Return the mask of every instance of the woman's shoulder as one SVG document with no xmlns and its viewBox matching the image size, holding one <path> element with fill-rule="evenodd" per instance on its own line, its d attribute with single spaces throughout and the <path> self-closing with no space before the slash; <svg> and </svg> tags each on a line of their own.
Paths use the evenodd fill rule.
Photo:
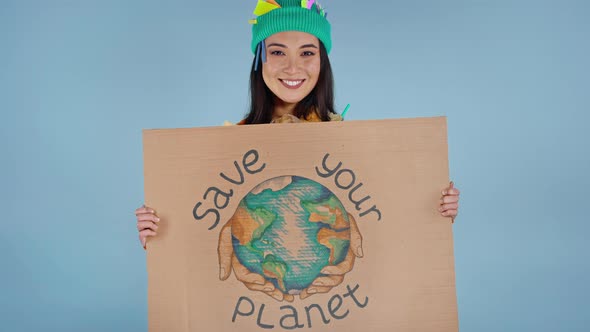
<svg viewBox="0 0 590 332">
<path fill-rule="evenodd" d="M 244 125 L 246 124 L 246 119 L 244 119 L 239 122 L 235 124 L 231 122 L 226 120 L 223 125 L 224 126 L 242 125 Z"/>
<path fill-rule="evenodd" d="M 318 112 L 311 112 L 305 119 L 305 121 L 310 122 L 320 122 L 322 121 L 320 117 L 317 113 Z M 341 114 L 331 113 L 332 112 L 328 113 L 329 119 L 329 121 L 343 121 Z"/>
<path fill-rule="evenodd" d="M 329 113 L 330 121 L 342 121 L 345 119 L 340 115 L 342 114 L 333 113 Z"/>
<path fill-rule="evenodd" d="M 322 120 L 316 112 L 312 112 L 306 117 L 302 119 L 297 120 L 296 118 L 294 119 L 289 118 L 289 119 L 282 119 L 284 120 L 279 119 L 273 120 L 272 124 L 273 123 L 296 122 L 302 121 L 305 122 L 321 122 Z M 343 117 L 339 114 L 335 113 L 329 113 L 329 121 L 343 121 Z M 246 119 L 242 119 L 242 120 L 235 124 L 237 125 L 246 125 Z M 226 120 L 224 124 L 226 126 L 230 126 L 234 124 Z M 287 118 L 289 117 L 285 117 L 283 118 Z M 293 117 L 295 116 L 290 116 Z"/>
</svg>

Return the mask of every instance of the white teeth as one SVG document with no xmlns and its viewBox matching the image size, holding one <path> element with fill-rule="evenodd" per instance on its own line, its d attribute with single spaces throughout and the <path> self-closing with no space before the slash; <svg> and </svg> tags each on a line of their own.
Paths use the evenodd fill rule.
<svg viewBox="0 0 590 332">
<path fill-rule="evenodd" d="M 302 80 L 296 81 L 281 80 L 285 83 L 290 86 L 296 86 L 300 84 L 301 84 Z"/>
</svg>

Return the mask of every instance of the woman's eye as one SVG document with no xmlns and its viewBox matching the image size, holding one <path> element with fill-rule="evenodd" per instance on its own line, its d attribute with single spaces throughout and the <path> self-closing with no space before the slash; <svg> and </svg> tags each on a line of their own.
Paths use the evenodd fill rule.
<svg viewBox="0 0 590 332">
<path fill-rule="evenodd" d="M 314 56 L 315 54 L 314 52 L 310 51 L 305 51 L 301 54 L 304 56 Z"/>
<path fill-rule="evenodd" d="M 270 54 L 273 55 L 283 55 L 284 53 L 282 51 L 278 50 L 273 50 L 275 51 L 271 51 Z"/>
</svg>

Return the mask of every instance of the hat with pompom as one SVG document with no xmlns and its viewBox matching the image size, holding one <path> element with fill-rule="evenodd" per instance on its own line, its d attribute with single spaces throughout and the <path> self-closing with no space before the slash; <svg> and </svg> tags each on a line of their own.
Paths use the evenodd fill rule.
<svg viewBox="0 0 590 332">
<path fill-rule="evenodd" d="M 253 53 L 257 54 L 257 50 L 260 43 L 273 34 L 285 31 L 299 31 L 308 33 L 317 37 L 324 45 L 328 54 L 332 48 L 331 35 L 331 28 L 330 24 L 326 18 L 327 14 L 321 6 L 314 0 L 258 0 L 254 13 L 258 18 L 249 21 L 252 25 L 252 41 L 251 46 Z"/>
</svg>

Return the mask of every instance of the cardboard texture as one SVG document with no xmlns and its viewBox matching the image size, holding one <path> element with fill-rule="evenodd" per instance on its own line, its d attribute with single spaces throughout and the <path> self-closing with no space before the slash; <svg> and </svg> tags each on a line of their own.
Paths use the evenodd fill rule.
<svg viewBox="0 0 590 332">
<path fill-rule="evenodd" d="M 458 331 L 458 325 L 451 221 L 437 212 L 442 189 L 449 185 L 447 147 L 446 117 L 413 119 L 260 125 L 144 131 L 145 203 L 154 208 L 161 219 L 158 235 L 147 242 L 149 331 L 254 331 L 298 329 L 316 331 Z"/>
</svg>

